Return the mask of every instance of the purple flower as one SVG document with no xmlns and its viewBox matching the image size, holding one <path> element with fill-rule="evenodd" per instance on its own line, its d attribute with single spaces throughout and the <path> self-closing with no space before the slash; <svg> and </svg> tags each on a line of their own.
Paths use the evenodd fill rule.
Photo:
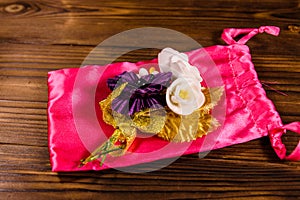
<svg viewBox="0 0 300 200">
<path fill-rule="evenodd" d="M 123 72 L 122 74 L 118 75 L 113 78 L 107 80 L 107 84 L 110 89 L 114 91 L 114 88 L 118 87 L 124 83 L 127 83 L 121 94 L 112 101 L 112 110 L 125 115 L 132 115 L 136 112 L 149 108 L 160 108 L 166 106 L 166 95 L 165 97 L 167 87 L 170 85 L 171 82 L 172 72 L 153 74 L 145 75 L 140 78 L 133 72 Z"/>
</svg>

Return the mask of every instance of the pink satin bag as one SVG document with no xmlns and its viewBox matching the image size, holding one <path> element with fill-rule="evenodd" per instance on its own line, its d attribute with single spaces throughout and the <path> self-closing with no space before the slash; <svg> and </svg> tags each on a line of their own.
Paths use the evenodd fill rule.
<svg viewBox="0 0 300 200">
<path fill-rule="evenodd" d="M 109 95 L 110 91 L 105 85 L 106 79 L 127 71 L 137 70 L 141 66 L 151 63 L 157 63 L 157 59 L 135 63 L 124 62 L 111 64 L 105 67 L 99 66 L 88 66 L 81 68 L 62 69 L 48 73 L 49 100 L 48 105 L 48 126 L 50 159 L 53 171 L 103 170 L 107 168 L 124 167 L 182 155 L 196 153 L 224 147 L 253 140 L 265 136 L 269 136 L 271 144 L 279 158 L 295 161 L 300 159 L 300 142 L 292 153 L 287 157 L 285 147 L 280 138 L 288 129 L 300 134 L 300 122 L 295 122 L 284 126 L 272 102 L 268 99 L 255 71 L 248 48 L 245 44 L 248 40 L 259 33 L 266 33 L 277 36 L 280 28 L 271 26 L 263 26 L 259 28 L 235 29 L 225 29 L 221 37 L 228 45 L 223 46 L 218 45 L 195 50 L 187 53 L 191 64 L 197 67 L 203 76 L 209 71 L 210 64 L 206 64 L 205 58 L 200 56 L 203 51 L 207 52 L 214 62 L 221 76 L 225 92 L 224 100 L 226 104 L 225 117 L 223 125 L 211 133 L 188 144 L 174 144 L 169 148 L 169 142 L 156 137 L 136 138 L 128 154 L 114 159 L 107 165 L 100 166 L 97 160 L 79 168 L 80 160 L 88 156 L 90 152 L 104 141 L 113 133 L 113 128 L 103 122 L 98 103 Z M 240 34 L 246 34 L 238 41 L 233 39 Z M 83 80 L 78 82 L 78 73 Z M 92 87 L 97 91 L 90 91 Z M 101 81 L 98 80 L 101 74 Z M 163 153 L 158 150 L 163 149 Z"/>
</svg>

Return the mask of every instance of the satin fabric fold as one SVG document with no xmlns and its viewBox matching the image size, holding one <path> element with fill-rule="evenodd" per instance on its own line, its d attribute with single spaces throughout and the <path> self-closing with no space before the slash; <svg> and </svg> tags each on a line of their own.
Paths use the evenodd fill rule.
<svg viewBox="0 0 300 200">
<path fill-rule="evenodd" d="M 157 64 L 157 59 L 135 63 L 124 62 L 111 64 L 106 66 L 88 66 L 81 68 L 75 68 L 65 69 L 49 72 L 48 77 L 49 98 L 48 107 L 48 115 L 49 149 L 51 162 L 53 171 L 66 171 L 99 170 L 111 167 L 122 167 L 154 161 L 160 159 L 174 157 L 184 154 L 198 153 L 200 151 L 207 151 L 245 142 L 265 136 L 272 130 L 276 130 L 280 127 L 283 127 L 280 117 L 271 100 L 267 98 L 266 94 L 259 81 L 251 59 L 248 46 L 242 44 L 256 34 L 265 31 L 273 33 L 274 35 L 278 34 L 278 28 L 266 27 L 259 29 L 248 29 L 243 33 L 250 33 L 242 40 L 241 44 L 231 39 L 239 34 L 231 31 L 225 33 L 226 37 L 225 41 L 232 45 L 224 46 L 218 45 L 195 50 L 187 53 L 191 65 L 196 66 L 204 78 L 209 76 L 209 71 L 213 67 L 203 55 L 203 51 L 211 57 L 221 76 L 223 84 L 216 83 L 215 87 L 219 87 L 223 86 L 225 90 L 226 116 L 223 126 L 205 136 L 194 141 L 189 144 L 188 148 L 184 149 L 180 143 L 176 144 L 171 148 L 166 148 L 163 154 L 157 150 L 169 145 L 169 142 L 163 140 L 155 136 L 146 138 L 137 138 L 132 145 L 129 151 L 135 153 L 120 157 L 109 165 L 103 165 L 101 168 L 98 161 L 91 162 L 81 168 L 77 168 L 81 159 L 88 156 L 92 149 L 87 149 L 86 143 L 95 148 L 102 142 L 106 140 L 99 132 L 94 132 L 97 128 L 92 127 L 87 116 L 79 120 L 86 124 L 84 129 L 88 133 L 83 136 L 79 134 L 79 130 L 76 126 L 73 104 L 74 98 L 74 92 L 78 91 L 83 92 L 76 96 L 82 102 L 87 102 L 92 98 L 88 95 L 82 95 L 89 87 L 97 85 L 96 94 L 93 100 L 98 123 L 101 131 L 108 137 L 113 133 L 113 128 L 103 122 L 98 103 L 102 100 L 107 97 L 110 91 L 104 83 L 108 79 L 120 74 L 125 71 L 138 71 L 140 66 L 151 63 Z M 77 85 L 75 91 L 74 86 L 77 80 L 76 77 L 80 71 L 84 74 L 94 73 L 89 77 L 101 75 L 101 81 L 98 79 L 88 79 Z M 183 153 L 178 150 L 183 148 Z M 240 33 L 244 31 L 236 31 Z"/>
<path fill-rule="evenodd" d="M 270 129 L 269 134 L 270 139 L 271 143 L 272 146 L 279 158 L 288 160 L 292 161 L 296 161 L 300 160 L 300 140 L 298 143 L 296 147 L 292 152 L 291 154 L 287 156 L 286 153 L 286 148 L 281 139 L 282 135 L 286 133 L 286 130 L 289 130 L 294 132 L 300 134 L 300 122 L 294 122 L 283 126 L 272 129 Z"/>
<path fill-rule="evenodd" d="M 272 35 L 277 36 L 279 35 L 280 30 L 278 27 L 272 26 L 262 26 L 258 28 L 246 28 L 240 29 L 232 28 L 224 29 L 224 30 L 222 34 L 222 38 L 226 43 L 230 45 L 233 44 L 246 44 L 246 42 L 259 33 L 261 33 L 265 32 Z M 246 35 L 237 41 L 234 38 L 241 34 L 246 34 Z"/>
</svg>

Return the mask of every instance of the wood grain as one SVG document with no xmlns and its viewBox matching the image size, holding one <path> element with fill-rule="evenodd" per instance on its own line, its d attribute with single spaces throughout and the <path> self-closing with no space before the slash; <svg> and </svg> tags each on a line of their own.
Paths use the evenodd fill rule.
<svg viewBox="0 0 300 200">
<path fill-rule="evenodd" d="M 0 170 L 0 199 L 300 199 L 300 163 L 279 160 L 272 149 L 268 137 L 210 152 L 205 158 L 199 159 L 197 154 L 181 157 L 169 166 L 153 172 L 132 174 L 121 172 L 113 169 L 99 172 L 53 173 L 50 166 L 47 143 L 47 71 L 80 66 L 84 59 L 94 47 L 107 38 L 122 31 L 145 26 L 162 27 L 179 31 L 193 38 L 203 46 L 207 46 L 224 43 L 220 38 L 223 29 L 230 27 L 257 27 L 263 25 L 275 25 L 281 28 L 280 37 L 274 37 L 264 34 L 255 37 L 249 43 L 254 63 L 260 79 L 275 89 L 285 93 L 289 96 L 282 96 L 266 86 L 267 95 L 274 103 L 284 123 L 300 121 L 300 65 L 299 28 L 300 24 L 299 1 L 264 0 L 260 1 L 248 0 L 244 1 L 234 0 L 199 1 L 193 0 L 166 1 L 140 0 L 127 1 L 57 0 L 26 0 L 22 1 L 2 0 L 0 4 Z M 135 61 L 154 58 L 158 51 L 145 49 L 130 52 L 118 58 L 117 61 Z M 296 146 L 299 136 L 289 132 L 283 139 L 289 152 Z M 113 52 L 122 47 L 107 46 L 105 51 Z M 104 55 L 97 60 L 104 62 L 110 59 Z"/>
</svg>

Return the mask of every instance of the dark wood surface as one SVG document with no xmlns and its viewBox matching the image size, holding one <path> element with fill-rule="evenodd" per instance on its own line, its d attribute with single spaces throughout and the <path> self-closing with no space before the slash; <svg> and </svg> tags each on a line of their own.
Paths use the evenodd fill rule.
<svg viewBox="0 0 300 200">
<path fill-rule="evenodd" d="M 279 160 L 272 149 L 268 137 L 210 152 L 205 158 L 199 159 L 197 154 L 182 157 L 169 166 L 154 172 L 138 174 L 124 173 L 113 169 L 99 172 L 51 173 L 47 144 L 47 72 L 56 69 L 80 66 L 83 60 L 96 45 L 107 38 L 122 31 L 134 28 L 149 26 L 169 28 L 186 34 L 204 46 L 224 44 L 220 38 L 222 30 L 229 27 L 258 27 L 262 25 L 275 25 L 281 28 L 281 36 L 260 35 L 248 42 L 260 80 L 267 82 L 273 82 L 272 87 L 289 95 L 284 97 L 266 87 L 268 97 L 272 99 L 282 117 L 284 123 L 300 120 L 300 77 L 299 38 L 300 24 L 299 1 L 293 0 L 287 1 L 283 0 L 241 1 L 233 0 L 201 1 L 191 0 L 169 1 L 137 0 L 133 1 L 91 0 L 26 0 L 22 1 L 8 0 L 0 0 L 0 199 L 210 199 L 300 199 L 300 162 L 289 162 Z M 119 60 L 135 61 L 155 57 L 155 52 L 145 55 L 135 51 L 122 56 Z M 284 139 L 290 152 L 300 138 L 290 132 Z"/>
</svg>

